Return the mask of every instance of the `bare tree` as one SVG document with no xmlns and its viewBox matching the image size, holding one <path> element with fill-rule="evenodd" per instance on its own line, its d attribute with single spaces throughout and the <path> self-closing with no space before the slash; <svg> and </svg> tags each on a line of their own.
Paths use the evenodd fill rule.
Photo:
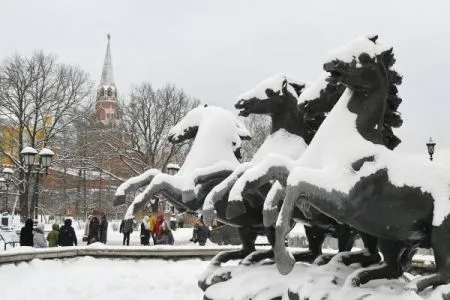
<svg viewBox="0 0 450 300">
<path fill-rule="evenodd" d="M 119 157 L 123 164 L 127 166 L 131 174 L 138 174 L 149 168 L 155 168 L 164 169 L 169 162 L 173 162 L 182 163 L 185 153 L 183 145 L 174 145 L 168 142 L 168 134 L 170 129 L 183 118 L 186 113 L 193 108 L 199 105 L 199 101 L 186 95 L 183 90 L 177 88 L 171 84 L 166 85 L 161 88 L 154 90 L 150 83 L 144 83 L 138 86 L 133 87 L 130 93 L 128 102 L 121 105 L 122 123 L 122 134 L 120 135 L 113 131 L 105 131 L 104 134 L 112 134 L 104 140 L 107 141 L 108 156 L 112 156 Z"/>
<path fill-rule="evenodd" d="M 0 146 L 0 153 L 10 161 L 19 171 L 20 188 L 21 192 L 20 209 L 22 216 L 30 216 L 28 190 L 34 188 L 30 183 L 31 175 L 30 170 L 26 170 L 20 158 L 19 153 L 26 145 L 39 149 L 51 145 L 60 133 L 75 120 L 81 117 L 77 108 L 85 102 L 91 92 L 92 84 L 85 72 L 74 66 L 57 63 L 56 58 L 51 55 L 46 55 L 41 51 L 37 51 L 30 57 L 15 55 L 5 60 L 0 66 L 0 123 L 2 135 L 2 142 Z"/>
<path fill-rule="evenodd" d="M 250 132 L 252 136 L 251 140 L 243 142 L 241 153 L 243 161 L 250 161 L 256 152 L 264 142 L 267 137 L 270 133 L 271 125 L 271 121 L 268 116 L 260 115 L 251 115 L 243 119 L 247 128 Z"/>
</svg>

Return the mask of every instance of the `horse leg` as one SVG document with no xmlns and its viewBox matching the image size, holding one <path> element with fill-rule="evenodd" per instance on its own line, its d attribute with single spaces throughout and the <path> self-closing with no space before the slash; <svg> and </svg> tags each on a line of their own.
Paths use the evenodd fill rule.
<svg viewBox="0 0 450 300">
<path fill-rule="evenodd" d="M 359 263 L 362 267 L 366 267 L 370 265 L 378 263 L 381 261 L 381 257 L 378 251 L 378 239 L 374 236 L 370 235 L 366 233 L 360 232 L 359 234 L 363 241 L 365 248 L 364 250 L 358 253 L 351 254 L 343 259 L 343 264 L 349 265 L 355 263 Z"/>
<path fill-rule="evenodd" d="M 450 283 L 450 219 L 447 217 L 440 226 L 433 226 L 431 237 L 431 245 L 434 253 L 436 268 L 438 273 L 418 278 L 408 284 L 408 289 L 413 289 L 419 292 L 430 286 L 435 286 Z M 447 294 L 446 297 L 450 297 L 450 294 Z"/>
<path fill-rule="evenodd" d="M 404 270 L 403 268 L 402 261 L 405 261 L 405 254 L 407 255 L 412 252 L 400 241 L 386 240 L 381 240 L 380 238 L 379 243 L 380 249 L 384 257 L 384 261 L 382 264 L 361 269 L 355 272 L 347 278 L 346 283 L 347 285 L 356 286 L 363 284 L 375 279 L 395 279 L 401 276 Z"/>
<path fill-rule="evenodd" d="M 241 262 L 242 265 L 244 265 L 248 266 L 257 262 L 259 262 L 265 259 L 273 258 L 274 257 L 273 246 L 275 242 L 275 228 L 276 227 L 273 226 L 269 227 L 265 227 L 265 234 L 268 240 L 272 247 L 271 249 L 257 250 L 256 250 L 245 257 Z"/>
<path fill-rule="evenodd" d="M 223 263 L 235 259 L 241 259 L 251 253 L 255 251 L 255 243 L 257 235 L 257 231 L 255 228 L 247 227 L 239 227 L 239 235 L 242 242 L 242 248 L 238 250 L 223 251 L 217 254 L 211 261 L 209 266 L 198 281 L 198 285 L 203 291 L 210 286 L 216 283 L 225 281 L 231 278 L 231 272 L 228 268 L 220 272 L 213 272 Z"/>
<path fill-rule="evenodd" d="M 326 236 L 322 230 L 316 227 L 304 226 L 306 236 L 308 243 L 309 250 L 305 252 L 299 252 L 293 253 L 293 258 L 294 256 L 295 261 L 312 262 L 317 258 L 322 256 L 322 246 Z"/>
<path fill-rule="evenodd" d="M 348 225 L 342 224 L 337 224 L 336 226 L 338 245 L 338 254 L 321 254 L 314 262 L 314 264 L 321 265 L 328 263 L 334 257 L 342 257 L 344 251 L 346 255 L 351 255 L 350 252 L 353 246 L 355 239 L 355 237 L 351 229 Z M 341 259 L 338 260 L 341 261 Z"/>
<path fill-rule="evenodd" d="M 277 221 L 275 229 L 275 243 L 273 248 L 274 250 L 275 261 L 277 265 L 277 268 L 281 274 L 288 274 L 292 269 L 295 263 L 295 259 L 290 253 L 287 249 L 285 243 L 285 239 L 287 234 L 291 229 L 291 224 L 292 215 L 297 197 L 296 192 L 291 188 L 287 188 L 286 196 L 282 205 Z"/>
<path fill-rule="evenodd" d="M 207 195 L 203 203 L 202 212 L 205 224 L 210 224 L 213 220 L 215 216 L 215 204 L 219 201 L 224 199 L 228 197 L 228 193 L 232 188 L 234 184 L 242 174 L 246 170 L 252 165 L 248 163 L 244 163 L 238 167 L 225 179 L 213 188 Z"/>
<path fill-rule="evenodd" d="M 270 227 L 275 223 L 278 216 L 279 207 L 281 203 L 285 197 L 286 191 L 285 193 L 285 188 L 281 185 L 279 181 L 275 181 L 267 195 L 264 202 L 263 211 L 263 221 L 265 227 Z"/>
<path fill-rule="evenodd" d="M 352 229 L 345 225 L 341 225 L 339 230 L 342 232 L 338 238 L 341 242 L 339 248 L 339 252 L 333 260 L 336 262 L 340 262 L 346 265 L 350 265 L 355 263 L 359 263 L 362 267 L 366 267 L 373 264 L 379 263 L 381 260 L 381 256 L 379 255 L 377 246 L 378 242 L 377 238 L 368 234 L 360 232 L 360 235 L 364 243 L 365 247 L 362 251 L 350 252 L 354 244 L 355 236 L 352 232 Z"/>
<path fill-rule="evenodd" d="M 236 181 L 229 193 L 228 204 L 226 215 L 228 219 L 232 219 L 238 217 L 246 212 L 245 206 L 243 202 L 246 194 L 257 194 L 260 187 L 275 179 L 283 183 L 285 183 L 290 171 L 287 166 L 288 163 L 284 158 L 281 162 L 275 161 L 282 164 L 274 166 L 273 161 L 266 159 L 256 166 L 249 169 Z M 274 156 L 274 159 L 280 160 L 280 156 Z"/>
<path fill-rule="evenodd" d="M 239 227 L 238 232 L 239 230 L 239 234 L 242 244 L 242 248 L 238 250 L 223 251 L 217 254 L 211 261 L 211 263 L 218 266 L 222 263 L 226 262 L 230 260 L 243 258 L 247 255 L 254 251 L 255 251 L 255 243 L 257 235 L 257 230 L 253 228 L 247 227 Z"/>
</svg>

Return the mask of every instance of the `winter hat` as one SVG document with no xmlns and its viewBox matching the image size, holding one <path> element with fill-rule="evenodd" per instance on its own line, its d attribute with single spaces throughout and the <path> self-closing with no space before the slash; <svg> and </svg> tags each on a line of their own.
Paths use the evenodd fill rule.
<svg viewBox="0 0 450 300">
<path fill-rule="evenodd" d="M 146 214 L 143 219 L 146 221 L 150 220 L 149 219 L 149 218 Z"/>
<path fill-rule="evenodd" d="M 39 223 L 37 226 L 37 229 L 43 232 L 44 232 L 44 224 L 43 223 Z"/>
</svg>

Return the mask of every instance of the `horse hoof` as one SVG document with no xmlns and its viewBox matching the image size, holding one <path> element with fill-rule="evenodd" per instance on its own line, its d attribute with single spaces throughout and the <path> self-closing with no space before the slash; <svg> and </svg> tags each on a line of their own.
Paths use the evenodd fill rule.
<svg viewBox="0 0 450 300">
<path fill-rule="evenodd" d="M 289 252 L 285 251 L 284 253 L 275 256 L 275 259 L 277 266 L 278 271 L 283 275 L 285 275 L 291 272 L 293 268 L 295 263 L 295 259 L 291 256 Z"/>
<path fill-rule="evenodd" d="M 229 201 L 228 204 L 226 211 L 226 215 L 227 219 L 232 219 L 237 217 L 240 216 L 246 212 L 244 205 L 245 204 L 241 201 Z"/>
<path fill-rule="evenodd" d="M 215 213 L 213 209 L 206 209 L 202 211 L 203 220 L 206 225 L 210 225 L 212 222 L 215 216 Z"/>
<path fill-rule="evenodd" d="M 265 227 L 269 227 L 273 225 L 276 221 L 278 217 L 278 212 L 276 209 L 273 209 L 269 210 L 263 210 L 263 222 Z"/>
<path fill-rule="evenodd" d="M 361 282 L 359 277 L 354 277 L 356 278 L 352 278 L 351 281 L 351 286 L 354 287 L 359 287 L 361 284 Z"/>
<path fill-rule="evenodd" d="M 407 284 L 403 289 L 403 292 L 408 293 L 415 292 L 413 293 L 418 293 L 418 289 L 416 284 L 412 283 Z"/>
</svg>

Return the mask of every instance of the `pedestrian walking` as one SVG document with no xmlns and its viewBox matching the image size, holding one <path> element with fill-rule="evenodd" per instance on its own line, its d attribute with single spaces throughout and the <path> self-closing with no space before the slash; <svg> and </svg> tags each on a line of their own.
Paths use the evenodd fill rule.
<svg viewBox="0 0 450 300">
<path fill-rule="evenodd" d="M 130 240 L 130 235 L 133 230 L 133 220 L 131 219 L 125 219 L 127 220 L 122 220 L 119 230 L 120 233 L 123 233 L 123 245 L 125 245 L 129 246 Z"/>
<path fill-rule="evenodd" d="M 140 233 L 141 245 L 148 245 L 151 243 L 149 242 L 150 236 L 150 229 L 149 222 L 149 218 L 146 214 L 143 219 L 141 223 L 141 231 Z"/>
<path fill-rule="evenodd" d="M 108 220 L 107 222 L 106 216 L 104 213 L 100 221 L 100 228 L 99 226 L 100 233 L 99 231 L 100 237 L 100 242 L 104 244 L 108 243 L 107 242 Z"/>
<path fill-rule="evenodd" d="M 98 217 L 98 215 L 94 214 L 91 219 L 89 223 L 89 229 L 87 245 L 100 241 L 100 221 Z"/>
<path fill-rule="evenodd" d="M 59 225 L 57 224 L 53 224 L 52 227 L 52 231 L 49 232 L 47 236 L 48 246 L 51 247 L 57 247 L 59 244 Z"/>
<path fill-rule="evenodd" d="M 43 223 L 39 223 L 33 232 L 33 247 L 36 248 L 46 248 L 47 246 L 47 242 L 44 233 L 44 225 Z"/>
<path fill-rule="evenodd" d="M 20 246 L 28 246 L 33 247 L 33 220 L 29 218 L 29 219 L 26 220 L 25 223 L 24 227 L 21 228 L 20 237 Z"/>
<path fill-rule="evenodd" d="M 59 244 L 62 246 L 77 246 L 77 239 L 76 234 L 73 227 L 72 226 L 72 220 L 70 219 L 65 219 L 64 221 L 64 225 L 60 228 L 59 237 Z"/>
</svg>

